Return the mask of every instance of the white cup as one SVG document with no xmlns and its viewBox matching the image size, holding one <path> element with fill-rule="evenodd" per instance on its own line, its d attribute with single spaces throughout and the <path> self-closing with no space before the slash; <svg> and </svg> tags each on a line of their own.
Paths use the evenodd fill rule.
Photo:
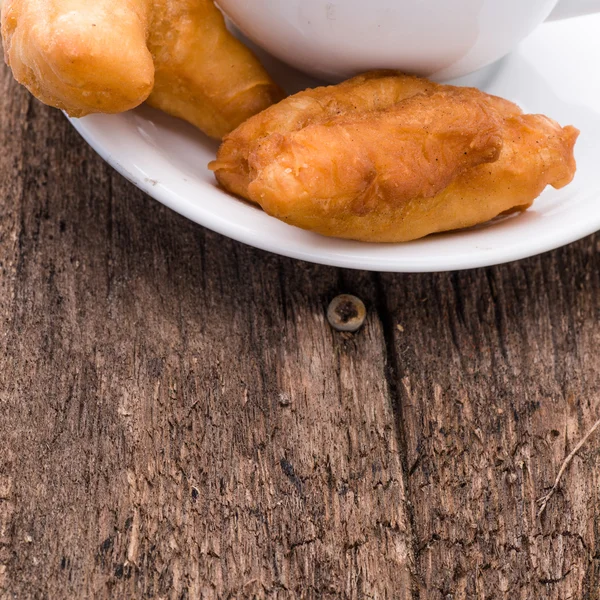
<svg viewBox="0 0 600 600">
<path fill-rule="evenodd" d="M 373 69 L 395 69 L 444 81 L 460 77 L 476 71 L 503 57 L 547 18 L 562 18 L 600 11 L 600 0 L 217 0 L 220 6 L 247 37 L 272 55 L 301 70 L 323 79 L 336 81 Z"/>
</svg>

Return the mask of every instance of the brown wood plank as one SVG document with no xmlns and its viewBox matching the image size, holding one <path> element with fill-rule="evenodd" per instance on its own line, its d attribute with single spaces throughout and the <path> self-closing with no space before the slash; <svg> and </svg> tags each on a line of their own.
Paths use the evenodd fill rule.
<svg viewBox="0 0 600 600">
<path fill-rule="evenodd" d="M 553 253 L 513 265 L 460 274 L 375 276 L 312 266 L 273 257 L 228 241 L 180 218 L 133 189 L 89 151 L 60 115 L 37 104 L 13 84 L 5 68 L 0 74 L 0 598 L 181 598 L 254 597 L 409 598 L 412 555 L 416 563 L 416 595 L 424 599 L 501 598 L 596 599 L 600 597 L 600 439 L 592 439 L 575 459 L 541 521 L 535 516 L 537 499 L 550 487 L 564 457 L 600 415 L 599 298 L 600 239 L 596 236 Z M 323 318 L 326 302 L 340 291 L 354 292 L 366 301 L 371 311 L 366 329 L 354 338 L 332 333 Z M 402 470 L 410 474 L 405 494 Z"/>
<path fill-rule="evenodd" d="M 551 486 L 564 458 L 600 416 L 600 236 L 596 235 L 548 255 L 501 267 L 456 274 L 401 276 L 383 276 L 384 299 L 390 311 L 386 331 L 392 332 L 389 342 L 396 370 L 397 397 L 410 474 L 407 487 L 414 512 L 416 562 L 422 600 L 475 599 L 600 599 L 600 436 L 593 437 L 574 460 L 544 515 L 538 520 L 536 502 Z"/>
<path fill-rule="evenodd" d="M 6 68 L 1 68 L 0 85 L 0 599 L 17 598 L 401 598 L 411 598 L 411 540 L 394 416 L 385 372 L 386 350 L 381 324 L 373 308 L 365 329 L 355 337 L 333 333 L 324 319 L 327 302 L 340 291 L 358 292 L 372 308 L 378 300 L 372 276 L 306 265 L 246 248 L 184 220 L 134 189 L 92 153 L 60 114 L 39 104 L 13 83 Z"/>
</svg>

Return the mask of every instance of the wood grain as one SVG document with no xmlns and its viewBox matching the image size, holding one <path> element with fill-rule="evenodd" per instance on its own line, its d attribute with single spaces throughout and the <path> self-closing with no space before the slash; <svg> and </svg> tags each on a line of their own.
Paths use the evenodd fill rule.
<svg viewBox="0 0 600 600">
<path fill-rule="evenodd" d="M 305 592 L 315 597 L 410 597 L 412 548 L 392 406 L 384 372 L 385 354 L 381 325 L 374 312 L 362 335 L 353 338 L 333 333 L 324 319 L 324 310 L 340 284 L 339 273 L 246 249 L 182 219 L 135 190 L 89 151 L 61 115 L 31 100 L 10 83 L 1 136 L 14 163 L 3 166 L 2 314 L 5 325 L 0 373 L 3 418 L 0 435 L 9 451 L 3 457 L 4 507 L 3 554 L 5 589 L 21 598 L 144 597 L 176 598 L 293 597 Z M 370 287 L 370 275 L 349 274 L 346 287 Z"/>
<path fill-rule="evenodd" d="M 578 455 L 542 520 L 537 520 L 537 500 L 550 488 L 565 456 L 600 416 L 600 361 L 594 349 L 600 345 L 599 258 L 598 239 L 590 239 L 548 255 L 504 267 L 466 273 L 408 277 L 399 289 L 395 277 L 384 277 L 391 319 L 404 323 L 404 332 L 394 331 L 393 350 L 396 365 L 397 397 L 402 409 L 409 467 L 408 494 L 415 508 L 415 548 L 422 598 L 522 598 L 575 599 L 600 597 L 598 510 L 600 506 L 600 439 L 596 438 Z"/>
<path fill-rule="evenodd" d="M 91 152 L 61 115 L 30 99 L 3 67 L 0 76 L 0 598 L 191 598 L 232 598 L 569 599 L 600 599 L 600 439 L 592 439 L 575 459 L 541 521 L 536 518 L 536 501 L 551 485 L 564 457 L 600 414 L 600 239 L 596 235 L 562 250 L 516 264 L 459 274 L 379 275 L 314 266 L 269 255 L 225 239 L 179 217 L 137 191 Z M 328 301 L 342 291 L 363 298 L 370 312 L 365 328 L 355 335 L 334 333 L 324 318 Z"/>
</svg>

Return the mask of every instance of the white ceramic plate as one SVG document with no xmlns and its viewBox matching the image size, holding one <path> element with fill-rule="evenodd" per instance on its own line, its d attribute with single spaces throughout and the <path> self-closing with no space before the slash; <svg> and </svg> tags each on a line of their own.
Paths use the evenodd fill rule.
<svg viewBox="0 0 600 600">
<path fill-rule="evenodd" d="M 529 211 L 465 231 L 434 235 L 418 241 L 402 244 L 370 244 L 325 238 L 287 225 L 265 214 L 258 208 L 228 195 L 216 187 L 213 175 L 206 167 L 218 146 L 187 124 L 145 107 L 120 115 L 96 115 L 72 121 L 76 129 L 101 156 L 124 176 L 151 196 L 189 219 L 233 239 L 275 253 L 312 262 L 343 267 L 396 272 L 422 272 L 464 269 L 492 265 L 532 256 L 577 240 L 600 229 L 600 76 L 596 73 L 600 59 L 600 15 L 544 25 L 522 44 L 516 52 L 479 75 L 479 86 L 486 91 L 515 101 L 528 112 L 545 113 L 564 124 L 573 124 L 583 131 L 577 146 L 578 172 L 575 181 L 562 191 L 547 189 Z M 315 83 L 291 69 L 264 57 L 275 78 L 292 93 Z"/>
</svg>

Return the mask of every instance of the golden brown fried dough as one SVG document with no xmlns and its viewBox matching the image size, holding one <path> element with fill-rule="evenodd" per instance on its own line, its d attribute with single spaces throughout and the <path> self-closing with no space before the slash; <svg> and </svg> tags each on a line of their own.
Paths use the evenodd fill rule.
<svg viewBox="0 0 600 600">
<path fill-rule="evenodd" d="M 15 78 L 43 102 L 61 109 L 77 117 L 93 112 L 121 112 L 137 106 L 147 98 L 154 84 L 154 69 L 152 57 L 146 45 L 150 13 L 148 0 L 96 0 L 89 2 L 82 0 L 5 0 L 2 9 L 2 34 L 6 62 L 11 66 Z"/>
<path fill-rule="evenodd" d="M 221 138 L 249 118 L 282 98 L 283 94 L 270 78 L 252 53 L 227 31 L 223 16 L 211 0 L 154 0 L 154 18 L 148 44 L 155 60 L 156 83 L 149 99 L 150 104 L 171 114 L 187 120 L 212 137 Z"/>
<path fill-rule="evenodd" d="M 420 93 L 427 93 L 438 89 L 439 85 L 425 79 L 409 76 L 399 76 L 395 71 L 374 71 L 353 78 L 334 87 L 321 87 L 304 91 L 292 96 L 242 124 L 233 134 L 225 138 L 219 151 L 218 166 L 217 177 L 223 187 L 236 194 L 247 198 L 247 190 L 249 183 L 248 157 L 252 147 L 256 146 L 257 141 L 274 133 L 285 134 L 292 133 L 312 124 L 325 123 L 337 116 L 350 113 L 367 113 L 386 109 L 405 99 Z"/>
<path fill-rule="evenodd" d="M 211 0 L 30 0 L 6 0 L 2 10 L 2 31 L 6 59 L 16 78 L 45 103 L 61 108 L 74 117 L 96 112 L 117 113 L 134 107 L 149 98 L 152 105 L 192 123 L 211 136 L 220 138 L 245 120 L 281 98 L 282 94 L 251 52 L 227 31 L 223 17 Z"/>
<path fill-rule="evenodd" d="M 366 241 L 393 242 L 413 240 L 435 232 L 462 228 L 485 222 L 506 211 L 526 209 L 548 184 L 560 188 L 572 180 L 575 170 L 573 148 L 579 132 L 571 127 L 563 128 L 546 117 L 525 114 L 512 103 L 469 88 L 454 88 L 391 73 L 374 73 L 342 84 L 293 96 L 248 121 L 226 138 L 212 167 L 224 188 L 261 205 L 266 212 L 294 225 L 326 235 Z"/>
</svg>

